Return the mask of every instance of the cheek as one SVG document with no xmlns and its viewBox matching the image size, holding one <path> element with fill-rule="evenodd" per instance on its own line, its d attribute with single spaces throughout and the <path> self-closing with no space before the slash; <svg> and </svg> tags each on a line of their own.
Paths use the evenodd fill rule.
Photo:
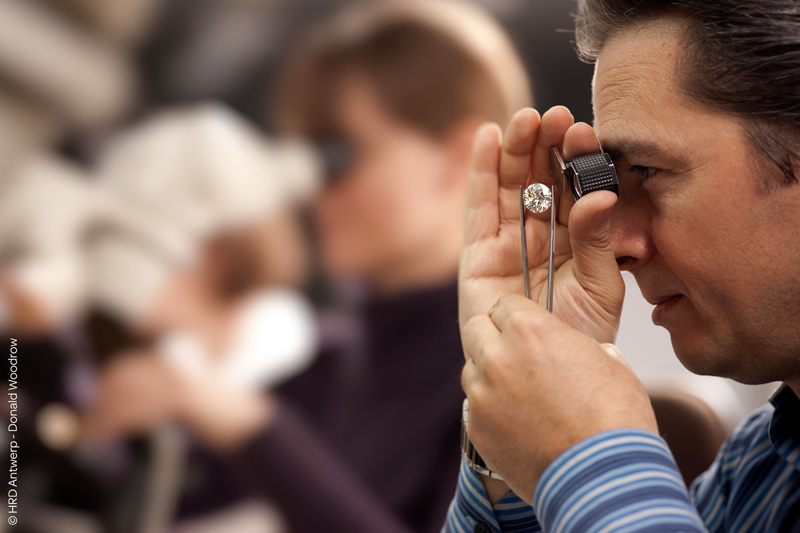
<svg viewBox="0 0 800 533">
<path fill-rule="evenodd" d="M 316 202 L 315 211 L 322 246 L 331 265 L 351 271 L 367 269 L 390 260 L 404 251 L 413 248 L 416 241 L 431 227 L 424 213 L 431 211 L 424 206 L 431 201 L 432 174 L 438 170 L 437 163 L 415 151 L 403 149 L 402 142 L 393 147 L 365 157 L 348 175 L 343 176 L 339 184 L 323 193 Z"/>
<path fill-rule="evenodd" d="M 335 231 L 358 232 L 364 234 L 386 231 L 397 225 L 394 221 L 401 219 L 405 206 L 408 202 L 407 194 L 403 186 L 403 178 L 393 172 L 391 165 L 386 165 L 387 161 L 378 159 L 363 161 L 346 176 L 343 176 L 339 184 L 322 194 L 317 203 L 316 210 L 323 231 Z"/>
<path fill-rule="evenodd" d="M 747 200 L 743 196 L 727 191 L 744 190 L 722 180 L 701 177 L 679 195 L 664 202 L 664 206 L 653 220 L 653 239 L 661 255 L 689 292 L 689 296 L 697 308 L 720 313 L 731 306 L 742 304 L 742 299 L 746 297 L 747 281 L 753 274 L 753 262 L 752 251 L 758 244 L 752 242 L 754 237 L 750 229 Z"/>
<path fill-rule="evenodd" d="M 324 247 L 334 249 L 344 253 L 354 253 L 354 248 L 360 245 L 367 247 L 373 245 L 375 238 L 370 236 L 379 234 L 382 229 L 381 204 L 381 189 L 365 168 L 356 168 L 348 175 L 342 177 L 340 182 L 322 194 L 316 201 L 315 210 L 318 231 Z"/>
<path fill-rule="evenodd" d="M 435 201 L 437 178 L 442 171 L 441 157 L 432 149 L 415 140 L 405 141 L 401 139 L 364 162 L 359 173 L 357 190 L 352 190 L 353 208 L 362 211 L 357 215 L 361 224 L 368 224 L 381 229 L 388 240 L 397 240 L 408 234 L 429 226 L 429 216 L 432 211 L 431 206 Z"/>
</svg>

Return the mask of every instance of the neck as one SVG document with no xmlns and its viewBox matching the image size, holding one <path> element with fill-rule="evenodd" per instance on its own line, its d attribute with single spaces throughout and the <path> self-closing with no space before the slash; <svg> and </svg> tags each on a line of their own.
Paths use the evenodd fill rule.
<svg viewBox="0 0 800 533">
<path fill-rule="evenodd" d="M 457 276 L 459 259 L 461 250 L 461 232 L 453 232 L 457 237 L 448 236 L 433 243 L 429 246 L 417 251 L 405 260 L 392 261 L 389 266 L 378 273 L 370 279 L 370 285 L 378 294 L 386 296 L 414 290 L 440 286 L 452 281 Z"/>
</svg>

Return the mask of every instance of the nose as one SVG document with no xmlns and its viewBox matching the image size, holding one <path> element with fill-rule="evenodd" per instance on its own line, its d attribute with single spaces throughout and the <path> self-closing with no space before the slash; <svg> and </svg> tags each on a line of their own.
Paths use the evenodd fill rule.
<svg viewBox="0 0 800 533">
<path fill-rule="evenodd" d="M 617 262 L 622 271 L 635 271 L 637 267 L 648 261 L 656 251 L 650 232 L 650 213 L 647 205 L 634 199 L 626 199 L 623 194 L 612 212 L 611 223 L 611 241 Z"/>
</svg>

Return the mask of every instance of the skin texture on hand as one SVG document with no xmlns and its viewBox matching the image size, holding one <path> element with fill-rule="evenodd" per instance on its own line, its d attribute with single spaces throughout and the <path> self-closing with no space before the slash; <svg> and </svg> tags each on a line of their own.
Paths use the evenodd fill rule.
<svg viewBox="0 0 800 533">
<path fill-rule="evenodd" d="M 549 149 L 563 146 L 565 157 L 569 158 L 600 150 L 592 128 L 585 124 L 573 125 L 572 116 L 565 107 L 550 109 L 540 120 L 537 111 L 525 109 L 516 114 L 503 136 L 495 125 L 484 126 L 476 135 L 471 168 L 466 232 L 459 273 L 459 320 L 462 327 L 474 316 L 485 313 L 500 296 L 507 294 L 522 294 L 523 287 L 519 223 L 519 187 L 534 182 L 553 185 L 549 172 Z M 616 338 L 624 293 L 624 285 L 608 240 L 609 218 L 617 195 L 602 190 L 585 197 L 575 206 L 570 194 L 561 195 L 558 199 L 555 258 L 554 314 L 600 342 L 613 342 Z M 546 290 L 548 262 L 549 212 L 538 215 L 528 214 L 526 225 L 531 276 L 531 298 L 544 306 L 547 297 Z"/>
<path fill-rule="evenodd" d="M 537 481 L 548 465 L 571 446 L 597 433 L 618 428 L 637 428 L 658 433 L 655 418 L 646 392 L 622 356 L 613 345 L 601 345 L 586 335 L 567 325 L 538 304 L 515 294 L 501 298 L 488 314 L 475 316 L 463 329 L 462 336 L 468 359 L 461 379 L 470 402 L 469 436 L 489 467 L 498 472 L 519 497 L 530 503 Z"/>
</svg>

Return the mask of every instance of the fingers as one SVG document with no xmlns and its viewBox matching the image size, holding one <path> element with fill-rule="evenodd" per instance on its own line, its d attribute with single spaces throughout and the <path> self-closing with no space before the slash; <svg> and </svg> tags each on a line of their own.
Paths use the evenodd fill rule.
<svg viewBox="0 0 800 533">
<path fill-rule="evenodd" d="M 476 134 L 473 145 L 468 186 L 468 198 L 465 243 L 469 244 L 497 233 L 499 226 L 498 197 L 498 172 L 500 157 L 500 147 L 502 136 L 499 126 L 490 123 L 482 126 Z"/>
<path fill-rule="evenodd" d="M 485 346 L 492 340 L 498 337 L 500 333 L 490 317 L 484 313 L 471 318 L 462 329 L 462 344 L 467 362 L 472 361 L 475 365 L 480 366 L 483 359 Z"/>
<path fill-rule="evenodd" d="M 592 295 L 597 302 L 608 312 L 618 314 L 621 309 L 625 289 L 613 249 L 610 236 L 612 210 L 617 201 L 617 196 L 609 191 L 598 191 L 583 197 L 572 208 L 569 220 L 570 240 L 575 266 L 575 275 L 581 287 Z"/>
<path fill-rule="evenodd" d="M 564 140 L 563 149 L 563 155 L 565 161 L 579 156 L 600 151 L 600 145 L 595 132 L 591 126 L 585 123 L 576 123 L 567 130 Z M 571 207 L 575 204 L 571 192 L 562 193 L 559 205 L 559 212 L 557 213 L 560 223 L 566 225 L 570 215 Z"/>
<path fill-rule="evenodd" d="M 568 109 L 562 106 L 556 106 L 547 111 L 542 117 L 539 135 L 534 150 L 531 171 L 535 182 L 551 184 L 553 182 L 549 170 L 549 154 L 550 148 L 555 147 L 562 149 L 565 135 L 575 121 Z"/>
<path fill-rule="evenodd" d="M 568 109 L 562 106 L 556 106 L 547 111 L 542 117 L 539 134 L 533 152 L 531 163 L 531 181 L 535 183 L 543 183 L 551 187 L 554 183 L 549 170 L 550 148 L 555 147 L 561 149 L 566 132 L 575 121 Z M 543 220 L 549 219 L 549 214 L 544 213 L 532 215 Z"/>
<path fill-rule="evenodd" d="M 518 112 L 512 119 L 506 131 L 500 158 L 499 177 L 500 193 L 500 220 L 519 221 L 519 186 L 526 186 L 530 173 L 532 152 L 537 141 L 541 122 L 538 112 L 529 107 Z"/>
<path fill-rule="evenodd" d="M 534 324 L 538 321 L 558 321 L 544 307 L 520 295 L 506 295 L 501 297 L 489 311 L 488 315 L 498 331 L 503 332 L 512 328 L 517 327 L 523 324 Z"/>
<path fill-rule="evenodd" d="M 589 125 L 585 123 L 576 123 L 567 130 L 564 140 L 563 151 L 565 161 L 579 156 L 600 151 L 600 146 L 594 129 Z"/>
<path fill-rule="evenodd" d="M 553 189 L 556 199 L 568 195 L 560 195 L 554 187 L 554 181 L 550 173 L 550 148 L 555 147 L 562 148 L 566 133 L 574 123 L 574 119 L 568 109 L 562 106 L 557 106 L 550 109 L 542 116 L 540 130 L 533 152 L 531 164 L 531 182 L 545 184 Z M 528 212 L 528 216 L 545 221 L 549 221 L 550 216 L 549 212 L 536 214 Z"/>
</svg>

